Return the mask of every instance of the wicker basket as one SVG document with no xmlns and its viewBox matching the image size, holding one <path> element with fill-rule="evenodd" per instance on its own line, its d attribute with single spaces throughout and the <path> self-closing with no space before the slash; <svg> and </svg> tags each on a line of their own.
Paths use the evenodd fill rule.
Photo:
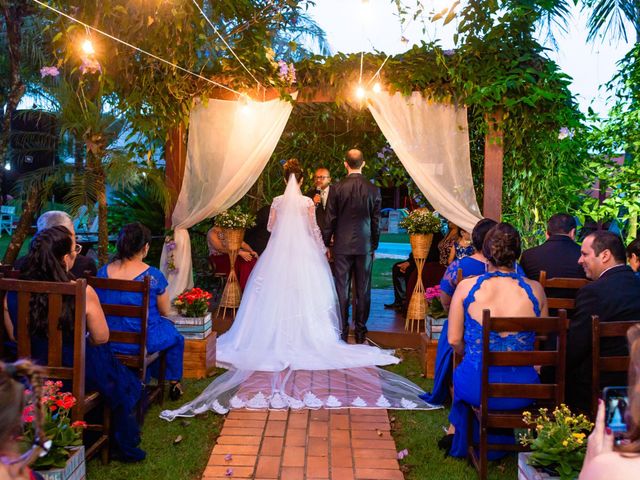
<svg viewBox="0 0 640 480">
<path fill-rule="evenodd" d="M 433 239 L 433 234 L 410 234 L 410 241 L 413 255 L 415 259 L 426 259 Z"/>
<path fill-rule="evenodd" d="M 240 250 L 242 245 L 245 231 L 244 229 L 224 229 L 224 236 L 226 245 L 229 250 Z"/>
</svg>

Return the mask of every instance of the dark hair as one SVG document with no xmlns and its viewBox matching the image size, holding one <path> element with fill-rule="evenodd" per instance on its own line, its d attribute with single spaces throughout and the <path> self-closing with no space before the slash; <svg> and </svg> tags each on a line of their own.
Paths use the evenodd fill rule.
<svg viewBox="0 0 640 480">
<path fill-rule="evenodd" d="M 351 169 L 358 169 L 362 167 L 364 160 L 363 154 L 360 150 L 356 149 L 352 149 L 347 152 L 345 161 Z"/>
<path fill-rule="evenodd" d="M 293 173 L 299 183 L 302 178 L 303 172 L 299 162 L 296 158 L 291 158 L 285 162 L 284 167 L 283 165 L 284 171 L 284 176 L 286 182 Z"/>
<path fill-rule="evenodd" d="M 574 217 L 568 214 L 564 213 L 557 213 L 550 217 L 547 223 L 547 232 L 549 235 L 564 234 L 568 234 L 577 227 L 577 225 Z"/>
<path fill-rule="evenodd" d="M 618 235 L 608 231 L 599 230 L 588 235 L 587 238 L 591 237 L 593 238 L 592 247 L 596 256 L 600 255 L 601 252 L 608 249 L 615 260 L 621 263 L 626 263 L 626 256 L 624 244 Z"/>
<path fill-rule="evenodd" d="M 123 226 L 119 232 L 116 246 L 117 248 L 117 252 L 115 258 L 119 260 L 130 259 L 144 249 L 145 245 L 149 244 L 151 240 L 151 234 L 149 229 L 139 222 L 135 222 Z"/>
<path fill-rule="evenodd" d="M 631 255 L 634 254 L 640 259 L 640 237 L 638 237 L 629 244 L 626 248 L 626 254 L 627 258 L 631 258 Z"/>
<path fill-rule="evenodd" d="M 627 337 L 629 345 L 629 354 L 630 358 L 628 374 L 628 394 L 629 402 L 626 411 L 625 417 L 629 428 L 626 436 L 628 443 L 619 446 L 617 449 L 624 453 L 636 454 L 640 453 L 640 325 L 636 324 L 628 329 L 627 333 Z"/>
<path fill-rule="evenodd" d="M 64 256 L 71 253 L 73 243 L 71 232 L 65 227 L 59 225 L 39 231 L 32 239 L 29 250 L 20 273 L 20 278 L 27 280 L 58 282 L 70 282 L 75 277 L 67 271 L 63 263 Z M 32 336 L 48 337 L 48 296 L 43 294 L 33 294 L 30 299 L 29 318 L 29 331 Z M 63 296 L 63 306 L 58 326 L 66 335 L 73 331 L 73 299 L 68 296 Z"/>
<path fill-rule="evenodd" d="M 41 399 L 42 395 L 41 382 L 41 369 L 30 361 L 20 360 L 14 363 L 6 363 L 0 362 L 0 449 L 5 449 L 8 443 L 17 435 L 22 434 L 22 413 L 25 406 L 25 387 L 21 381 L 25 379 L 29 389 L 32 393 L 32 399 L 34 422 L 36 437 L 42 444 L 45 440 L 45 433 L 43 427 L 44 417 Z M 27 464 L 34 460 L 39 451 L 35 449 L 26 462 Z"/>
<path fill-rule="evenodd" d="M 486 235 L 491 228 L 498 224 L 496 221 L 488 218 L 484 218 L 476 223 L 472 231 L 472 245 L 476 251 L 481 252 Z"/>
<path fill-rule="evenodd" d="M 496 267 L 505 267 L 514 268 L 515 264 L 521 253 L 521 240 L 519 232 L 509 223 L 501 222 L 492 227 L 486 234 L 482 250 L 484 255 L 490 263 Z"/>
</svg>

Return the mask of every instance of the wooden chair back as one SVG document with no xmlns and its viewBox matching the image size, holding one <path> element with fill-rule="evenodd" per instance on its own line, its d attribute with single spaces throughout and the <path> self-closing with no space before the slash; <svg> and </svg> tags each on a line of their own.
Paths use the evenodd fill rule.
<svg viewBox="0 0 640 480">
<path fill-rule="evenodd" d="M 586 279 L 558 277 L 552 278 L 547 278 L 547 272 L 543 270 L 540 272 L 539 281 L 547 294 L 547 301 L 549 309 L 558 309 L 575 310 L 575 298 L 565 298 L 555 297 L 552 295 L 553 291 L 549 289 L 564 289 L 577 290 L 590 282 Z"/>
<path fill-rule="evenodd" d="M 601 340 L 604 338 L 615 338 L 624 337 L 626 342 L 626 337 L 628 329 L 640 322 L 640 320 L 636 321 L 625 321 L 601 322 L 598 316 L 594 315 L 592 318 L 592 414 L 594 419 L 597 412 L 598 399 L 601 393 L 600 382 L 602 373 L 627 373 L 630 359 L 629 354 L 620 356 L 601 356 Z"/>
<path fill-rule="evenodd" d="M 487 433 L 489 428 L 525 428 L 522 418 L 523 410 L 505 411 L 489 411 L 488 404 L 490 398 L 533 398 L 538 405 L 552 408 L 564 402 L 566 349 L 568 322 L 565 310 L 560 310 L 557 317 L 492 317 L 489 310 L 483 310 L 482 342 L 483 360 L 481 371 L 481 396 L 479 408 L 473 409 L 471 417 L 475 416 L 480 424 L 480 438 L 478 454 L 473 444 L 472 433 L 473 429 L 469 427 L 469 454 L 482 479 L 487 478 L 488 450 L 523 450 L 519 445 L 489 445 Z M 490 350 L 490 332 L 502 333 L 511 332 L 532 332 L 537 336 L 557 335 L 557 343 L 554 350 L 512 351 L 495 352 Z M 489 383 L 489 369 L 498 366 L 547 366 L 556 368 L 553 383 L 541 384 L 507 383 Z"/>
<path fill-rule="evenodd" d="M 32 358 L 32 345 L 29 330 L 30 302 L 32 295 L 46 295 L 48 302 L 47 322 L 48 326 L 47 336 L 48 342 L 47 363 L 43 366 L 46 378 L 67 381 L 71 383 L 71 392 L 77 401 L 71 412 L 72 421 L 84 420 L 86 413 L 104 403 L 97 392 L 87 392 L 85 387 L 86 341 L 86 281 L 82 278 L 73 283 L 34 281 L 0 278 L 0 301 L 3 305 L 7 294 L 14 291 L 17 296 L 16 330 L 17 358 Z M 72 297 L 74 306 L 73 337 L 73 366 L 63 366 L 63 333 L 58 324 L 62 311 L 64 297 Z M 88 459 L 99 450 L 102 450 L 103 461 L 108 461 L 109 418 L 104 418 L 104 425 L 98 425 L 96 429 L 102 431 L 97 441 L 88 449 L 86 454 Z"/>
</svg>

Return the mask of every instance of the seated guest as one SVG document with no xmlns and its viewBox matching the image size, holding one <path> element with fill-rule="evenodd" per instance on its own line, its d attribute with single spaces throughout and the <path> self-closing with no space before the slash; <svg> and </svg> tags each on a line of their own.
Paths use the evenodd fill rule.
<svg viewBox="0 0 640 480">
<path fill-rule="evenodd" d="M 454 260 L 458 260 L 471 255 L 475 252 L 472 244 L 471 237 L 468 231 L 461 229 L 459 229 L 458 237 L 454 241 L 452 247 L 449 252 L 448 264 L 451 264 Z"/>
<path fill-rule="evenodd" d="M 588 440 L 588 446 L 582 470 L 579 476 L 580 480 L 624 480 L 636 478 L 640 469 L 640 326 L 637 325 L 628 330 L 627 334 L 630 357 L 628 380 L 629 405 L 626 410 L 627 433 L 624 442 L 618 446 L 614 446 L 614 435 L 605 423 L 605 406 L 603 400 L 599 402 L 597 415 L 594 428 Z"/>
<path fill-rule="evenodd" d="M 139 461 L 145 458 L 145 452 L 139 449 L 140 435 L 135 413 L 135 408 L 142 395 L 142 386 L 135 374 L 116 359 L 109 343 L 109 329 L 96 292 L 90 285 L 86 288 L 86 321 L 88 336 L 85 354 L 85 378 L 87 391 L 98 391 L 103 395 L 112 412 L 113 445 L 117 448 L 115 454 L 125 461 Z M 70 272 L 76 257 L 75 239 L 65 227 L 57 226 L 39 231 L 34 237 L 21 269 L 20 279 L 57 282 L 74 282 Z M 38 293 L 31 296 L 29 326 L 31 341 L 31 356 L 39 363 L 46 365 L 48 360 L 48 319 L 46 298 Z M 63 313 L 58 323 L 63 335 L 62 361 L 64 366 L 71 367 L 74 361 L 73 349 L 74 303 L 72 297 L 63 298 Z M 17 324 L 18 299 L 15 292 L 9 292 L 6 297 L 5 325 L 11 339 L 15 341 Z"/>
<path fill-rule="evenodd" d="M 585 278 L 584 271 L 577 262 L 580 256 L 580 246 L 575 242 L 576 226 L 575 218 L 569 214 L 559 213 L 550 217 L 547 223 L 546 241 L 542 244 L 524 251 L 521 258 L 520 263 L 528 278 L 538 280 L 540 276 L 540 272 L 544 270 L 549 278 L 561 277 L 574 278 Z M 570 289 L 562 290 L 554 289 L 548 296 L 566 298 L 574 298 L 576 290 Z"/>
<path fill-rule="evenodd" d="M 441 294 L 440 298 L 444 307 L 448 310 L 453 295 L 457 286 L 457 270 L 461 269 L 463 278 L 480 275 L 486 272 L 487 266 L 487 261 L 482 252 L 482 246 L 487 233 L 498 223 L 494 220 L 486 218 L 479 221 L 475 226 L 472 232 L 472 239 L 475 251 L 473 255 L 464 257 L 459 260 L 454 260 L 447 269 L 440 283 Z M 433 388 L 431 392 L 420 396 L 430 404 L 440 405 L 447 399 L 451 377 L 452 367 L 452 356 L 453 352 L 448 340 L 448 320 L 445 320 L 438 342 L 435 365 L 435 371 Z"/>
<path fill-rule="evenodd" d="M 620 237 L 610 232 L 597 230 L 586 237 L 581 247 L 580 265 L 584 268 L 587 278 L 594 280 L 577 291 L 576 298 L 576 308 L 570 323 L 567 344 L 566 402 L 572 409 L 589 414 L 591 404 L 592 348 L 592 315 L 598 315 L 601 322 L 640 320 L 640 280 L 626 263 L 625 249 Z M 627 342 L 621 338 L 606 338 L 601 343 L 601 356 L 627 355 Z M 604 373 L 601 378 L 604 385 L 617 385 L 626 380 L 624 375 Z"/>
<path fill-rule="evenodd" d="M 117 243 L 117 251 L 114 261 L 100 269 L 97 276 L 101 278 L 141 281 L 147 276 L 151 277 L 151 287 L 148 317 L 147 340 L 147 351 L 151 353 L 166 351 L 166 377 L 170 384 L 170 398 L 176 400 L 183 394 L 180 382 L 182 377 L 184 346 L 184 338 L 177 330 L 172 322 L 166 318 L 170 313 L 171 305 L 167 289 L 168 283 L 164 275 L 160 270 L 145 263 L 144 259 L 148 253 L 151 235 L 147 227 L 137 222 L 123 226 L 119 233 Z M 139 306 L 142 300 L 140 293 L 98 289 L 97 293 L 101 302 L 107 304 L 119 304 Z M 141 332 L 140 319 L 127 317 L 108 315 L 107 320 L 110 329 L 120 331 Z M 112 343 L 113 352 L 125 354 L 138 354 L 138 347 L 132 344 Z M 157 360 L 150 367 L 149 373 L 156 377 L 159 365 Z"/>
<path fill-rule="evenodd" d="M 475 427 L 469 424 L 469 408 L 479 406 L 481 393 L 482 311 L 488 308 L 493 316 L 502 317 L 547 316 L 546 296 L 540 284 L 515 271 L 515 264 L 521 253 L 520 235 L 514 227 L 507 223 L 499 223 L 487 233 L 483 247 L 483 253 L 488 262 L 486 273 L 478 277 L 465 279 L 458 286 L 450 304 L 448 340 L 455 352 L 465 356 L 453 373 L 454 397 L 449 417 L 454 430 L 449 455 L 456 457 L 466 457 L 468 453 L 467 430 Z M 539 383 L 538 375 L 533 366 L 517 367 L 492 367 L 489 371 L 489 383 Z M 535 332 L 513 332 L 503 336 L 493 333 L 491 337 L 491 351 L 523 351 L 534 350 Z M 519 409 L 531 405 L 533 399 L 491 398 L 488 407 L 493 410 Z M 513 435 L 490 435 L 489 443 L 514 443 Z M 489 458 L 494 459 L 507 452 L 489 452 Z"/>
<path fill-rule="evenodd" d="M 21 454 L 20 446 L 16 438 L 22 436 L 23 428 L 23 411 L 27 404 L 27 390 L 31 392 L 32 405 L 41 405 L 41 386 L 38 367 L 25 359 L 12 364 L 0 362 L 0 479 L 7 480 L 41 480 L 42 476 L 30 470 L 28 466 L 43 452 L 42 445 L 46 440 L 43 424 L 44 414 L 41 408 L 34 408 L 31 422 L 35 432 L 35 437 L 25 452 Z"/>
<path fill-rule="evenodd" d="M 636 275 L 640 277 L 640 237 L 634 240 L 627 246 L 626 250 L 627 260 L 629 265 L 635 273 Z"/>
<path fill-rule="evenodd" d="M 459 235 L 459 230 L 458 226 L 453 223 L 449 221 L 448 224 L 448 230 L 446 235 L 438 244 L 438 249 L 440 254 L 439 259 L 440 263 L 444 266 L 448 266 L 451 262 L 449 261 L 450 255 L 451 250 L 453 249 L 453 245 Z"/>
<path fill-rule="evenodd" d="M 63 226 L 70 231 L 75 240 L 75 232 L 73 222 L 71 218 L 66 212 L 60 211 L 49 211 L 42 214 L 37 220 L 37 232 L 56 226 Z M 78 254 L 74 264 L 70 272 L 77 278 L 83 278 L 97 275 L 97 269 L 95 261 L 88 257 L 79 254 L 82 249 L 81 245 L 77 245 Z M 17 270 L 21 269 L 25 259 L 25 256 L 16 260 L 14 266 Z"/>
<path fill-rule="evenodd" d="M 270 205 L 265 205 L 256 212 L 256 224 L 252 227 L 246 230 L 244 240 L 250 250 L 255 252 L 257 256 L 261 255 L 264 251 L 270 238 L 270 233 L 267 228 L 267 226 L 270 210 Z"/>
<path fill-rule="evenodd" d="M 209 261 L 214 268 L 216 273 L 222 273 L 226 275 L 230 272 L 230 267 L 227 247 L 223 229 L 214 225 L 207 233 L 207 241 L 209 249 Z M 243 242 L 237 258 L 235 262 L 235 271 L 241 288 L 244 290 L 247 281 L 258 256 L 258 253 L 251 248 L 246 242 Z"/>
</svg>

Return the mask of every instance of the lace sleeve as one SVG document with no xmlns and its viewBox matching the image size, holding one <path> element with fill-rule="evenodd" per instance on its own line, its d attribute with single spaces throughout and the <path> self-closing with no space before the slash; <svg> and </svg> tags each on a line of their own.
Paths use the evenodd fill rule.
<svg viewBox="0 0 640 480">
<path fill-rule="evenodd" d="M 270 209 L 269 216 L 267 224 L 267 230 L 271 233 L 276 220 L 276 210 L 280 201 L 281 197 L 277 197 L 275 198 L 274 198 Z"/>
<path fill-rule="evenodd" d="M 310 204 L 308 207 L 308 222 L 311 234 L 314 239 L 320 250 L 324 253 L 326 252 L 326 247 L 323 240 L 322 235 L 316 221 L 316 209 L 315 205 L 311 199 L 308 199 Z"/>
<path fill-rule="evenodd" d="M 440 283 L 440 290 L 448 295 L 452 297 L 455 290 L 457 286 L 457 271 L 459 267 L 459 260 L 454 260 L 447 268 Z"/>
</svg>

